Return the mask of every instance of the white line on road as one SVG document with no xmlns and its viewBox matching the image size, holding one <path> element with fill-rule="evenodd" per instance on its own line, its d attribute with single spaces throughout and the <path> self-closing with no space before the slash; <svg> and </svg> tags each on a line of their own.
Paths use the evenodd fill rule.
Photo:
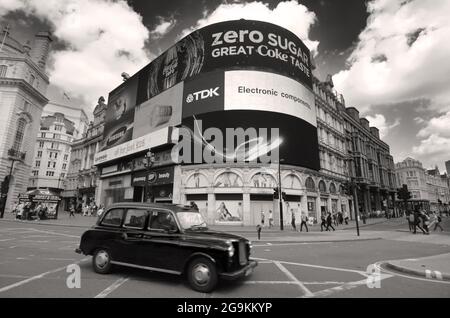
<svg viewBox="0 0 450 318">
<path fill-rule="evenodd" d="M 11 241 L 11 240 L 15 240 L 15 238 L 10 238 L 8 239 L 0 239 L 0 242 Z"/>
<path fill-rule="evenodd" d="M 16 246 L 11 246 L 8 248 L 12 249 L 18 247 Z"/>
<path fill-rule="evenodd" d="M 127 277 L 123 277 L 115 281 L 115 282 L 100 293 L 93 298 L 104 298 L 117 289 L 123 284 L 130 279 Z"/>
<path fill-rule="evenodd" d="M 63 270 L 67 268 L 67 265 L 66 265 L 53 270 L 42 273 L 38 275 L 33 276 L 29 278 L 10 285 L 0 288 L 0 293 L 3 292 L 7 291 L 14 288 L 24 285 L 32 281 L 42 278 L 47 275 Z M 89 259 L 89 256 L 85 258 L 73 264 L 79 264 Z"/>
<path fill-rule="evenodd" d="M 269 244 L 272 248 L 272 246 L 289 246 L 302 245 L 306 245 L 315 244 L 313 245 L 322 244 L 328 244 L 331 242 L 297 242 L 295 243 L 274 243 L 258 244 L 252 246 L 255 247 L 267 247 Z"/>
<path fill-rule="evenodd" d="M 33 228 L 32 230 L 37 232 L 50 234 L 59 235 L 63 236 L 70 237 L 80 238 L 80 235 L 71 235 L 63 233 L 54 232 L 50 231 L 38 230 Z"/>
<path fill-rule="evenodd" d="M 283 272 L 294 282 L 296 282 L 296 283 L 304 293 L 305 295 L 303 296 L 311 296 L 312 294 L 312 293 L 309 289 L 304 286 L 302 282 L 301 282 L 289 271 L 280 263 L 280 262 L 276 261 L 273 263 Z"/>
<path fill-rule="evenodd" d="M 19 240 L 19 242 L 32 243 L 49 243 L 49 241 L 45 241 L 29 240 Z"/>
<path fill-rule="evenodd" d="M 349 290 L 360 286 L 366 284 L 367 281 L 368 280 L 364 279 L 359 281 L 346 283 L 340 286 L 335 287 L 323 290 L 316 292 L 309 296 L 305 295 L 304 297 L 323 297 L 328 296 L 334 293 Z"/>
<path fill-rule="evenodd" d="M 297 282 L 291 281 L 244 281 L 244 284 L 287 284 L 298 285 Z"/>
</svg>

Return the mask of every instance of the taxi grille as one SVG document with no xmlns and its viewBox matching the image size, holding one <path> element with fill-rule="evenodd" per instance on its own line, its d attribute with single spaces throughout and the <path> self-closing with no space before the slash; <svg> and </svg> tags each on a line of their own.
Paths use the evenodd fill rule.
<svg viewBox="0 0 450 318">
<path fill-rule="evenodd" d="M 248 261 L 247 249 L 244 242 L 240 241 L 239 244 L 238 252 L 239 254 L 239 264 L 242 265 L 246 265 Z"/>
</svg>

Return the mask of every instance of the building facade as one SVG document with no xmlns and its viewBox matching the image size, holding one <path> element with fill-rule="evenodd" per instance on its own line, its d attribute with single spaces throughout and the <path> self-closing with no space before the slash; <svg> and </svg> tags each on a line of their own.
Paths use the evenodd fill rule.
<svg viewBox="0 0 450 318">
<path fill-rule="evenodd" d="M 6 206 L 6 213 L 10 210 L 11 205 L 18 199 L 18 195 L 26 191 L 30 174 L 34 159 L 34 149 L 40 125 L 40 118 L 44 107 L 48 102 L 46 92 L 49 80 L 45 71 L 45 67 L 52 39 L 49 32 L 40 32 L 36 34 L 33 43 L 21 44 L 10 35 L 9 28 L 5 28 L 0 37 L 0 107 L 1 111 L 0 122 L 0 181 L 6 181 L 5 177 L 9 178 L 7 185 L 7 196 L 3 193 L 2 200 Z"/>
<path fill-rule="evenodd" d="M 73 122 L 66 118 L 64 114 L 58 112 L 51 115 L 41 117 L 40 128 L 36 142 L 34 158 L 28 189 L 27 190 L 46 188 L 58 194 L 62 192 L 69 167 L 71 152 L 71 145 L 74 138 L 75 126 Z"/>
<path fill-rule="evenodd" d="M 450 202 L 450 198 L 447 175 L 441 175 L 437 168 L 428 170 L 424 168 L 421 162 L 412 158 L 407 158 L 401 162 L 396 163 L 396 174 L 397 182 L 399 186 L 406 184 L 411 195 L 410 201 L 418 203 L 428 210 L 435 211 L 447 210 Z"/>
<path fill-rule="evenodd" d="M 94 155 L 99 150 L 99 146 L 103 138 L 103 134 L 106 106 L 104 98 L 100 97 L 93 113 L 94 121 L 90 122 L 86 131 L 81 138 L 74 140 L 72 144 L 72 150 L 69 168 L 66 180 L 64 192 L 62 194 L 64 200 L 65 208 L 69 207 L 69 203 L 84 203 L 88 204 L 95 200 L 98 181 L 99 176 L 96 168 L 93 163 Z"/>
<path fill-rule="evenodd" d="M 245 60 L 223 58 L 220 62 L 207 60 L 204 38 L 209 36 L 209 28 L 216 30 L 250 28 L 262 22 L 241 20 L 226 22 L 200 29 L 179 42 L 183 48 L 179 50 L 176 45 L 114 90 L 109 95 L 103 145 L 94 160 L 100 174 L 97 202 L 107 205 L 119 201 L 144 201 L 146 180 L 151 201 L 187 204 L 194 201 L 209 224 L 257 225 L 272 211 L 275 223 L 291 224 L 293 217 L 298 221 L 303 213 L 316 222 L 323 214 L 342 212 L 354 217 L 353 200 L 344 191 L 346 183 L 354 178 L 360 186 L 360 210 L 369 216 L 372 211 L 393 208 L 396 188 L 389 146 L 380 140 L 377 129 L 369 126 L 367 120 L 352 117 L 352 108 L 346 108 L 343 98 L 334 92 L 331 76 L 323 83 L 312 75 L 309 54 L 300 54 L 303 62 L 297 61 L 290 69 L 285 69 L 286 64 L 279 65 L 262 51 L 251 51 Z M 276 143 L 271 131 L 271 142 L 263 144 L 263 148 L 273 146 L 279 153 L 278 159 L 267 164 L 260 161 L 198 162 L 191 164 L 174 155 L 172 146 L 180 143 L 182 131 L 187 127 L 192 134 L 194 146 L 196 142 L 206 149 L 211 147 L 211 136 L 206 137 L 200 122 L 222 133 L 227 128 L 240 127 L 247 132 L 252 127 L 277 127 L 284 145 Z M 197 76 L 198 69 L 184 70 L 183 51 L 196 52 L 189 60 L 209 71 Z M 266 25 L 265 29 L 280 35 L 279 39 L 291 37 L 276 25 Z M 146 167 L 148 149 L 156 154 L 151 167 Z M 274 189 L 280 188 L 284 195 L 281 204 L 281 214 L 279 198 L 274 198 Z M 251 148 L 251 142 L 262 140 L 257 135 L 240 144 Z M 251 32 L 262 42 L 266 37 L 258 28 Z M 210 55 L 221 59 L 220 53 L 228 51 L 227 46 Z M 213 158 L 229 158 L 215 148 Z M 299 39 L 290 38 L 295 47 L 303 47 Z M 172 114 L 177 113 L 178 106 L 181 119 L 173 119 Z M 296 73 L 301 62 L 302 76 Z M 253 58 L 252 54 L 262 54 L 263 58 Z M 129 127 L 133 127 L 131 135 L 127 137 Z M 129 104 L 134 105 L 134 109 L 124 107 Z M 202 136 L 196 139 L 196 131 Z M 217 45 L 226 43 L 218 41 Z"/>
</svg>

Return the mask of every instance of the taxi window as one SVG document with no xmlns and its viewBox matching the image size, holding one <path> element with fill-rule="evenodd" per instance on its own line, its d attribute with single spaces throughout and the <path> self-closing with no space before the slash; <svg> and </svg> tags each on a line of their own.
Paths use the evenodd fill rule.
<svg viewBox="0 0 450 318">
<path fill-rule="evenodd" d="M 158 211 L 154 210 L 150 212 L 150 218 L 149 227 L 147 227 L 151 230 L 159 230 L 163 231 L 170 230 L 176 230 L 177 226 L 173 216 L 169 212 L 163 211 Z"/>
<path fill-rule="evenodd" d="M 101 223 L 101 225 L 114 226 L 119 227 L 121 223 L 123 216 L 124 210 L 122 209 L 113 209 L 109 211 L 108 212 L 103 219 Z"/>
<path fill-rule="evenodd" d="M 146 210 L 138 209 L 128 209 L 124 224 L 124 226 L 128 227 L 135 228 L 143 229 L 144 227 L 147 215 L 147 211 Z"/>
</svg>

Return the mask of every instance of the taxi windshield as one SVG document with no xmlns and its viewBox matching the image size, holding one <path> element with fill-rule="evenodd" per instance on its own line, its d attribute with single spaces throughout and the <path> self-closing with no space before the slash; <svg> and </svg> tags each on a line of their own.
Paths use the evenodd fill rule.
<svg viewBox="0 0 450 318">
<path fill-rule="evenodd" d="M 180 223 L 183 229 L 188 229 L 192 230 L 197 229 L 203 229 L 207 228 L 207 225 L 202 216 L 199 212 L 178 212 L 177 215 Z"/>
</svg>

